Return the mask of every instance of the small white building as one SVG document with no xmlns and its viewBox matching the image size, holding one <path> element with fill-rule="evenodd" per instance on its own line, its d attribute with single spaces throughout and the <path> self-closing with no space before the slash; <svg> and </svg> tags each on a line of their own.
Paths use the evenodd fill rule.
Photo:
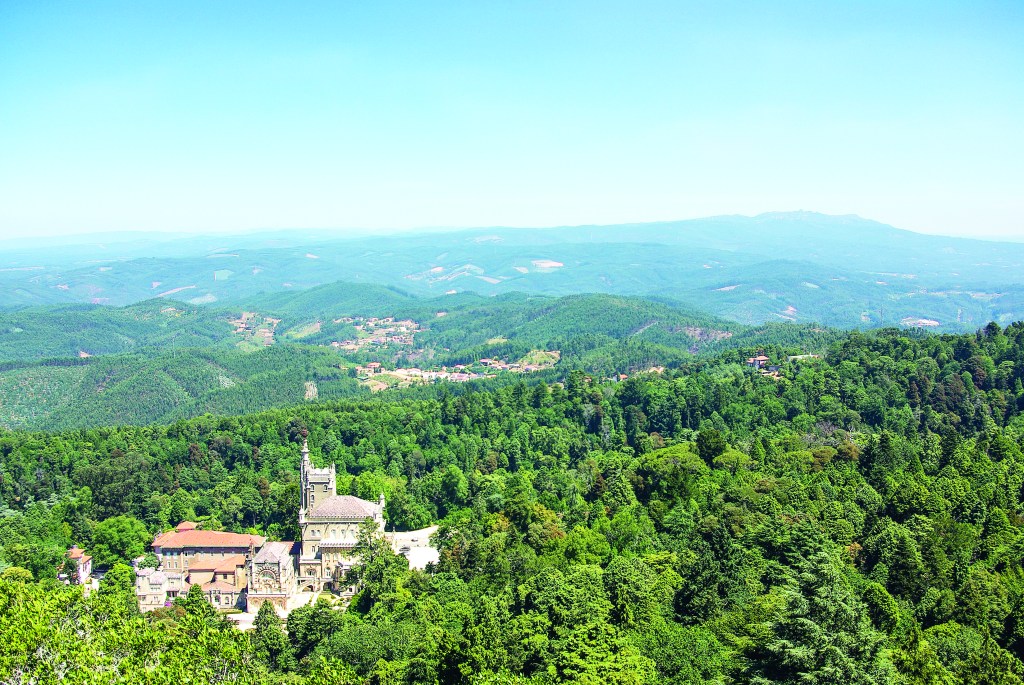
<svg viewBox="0 0 1024 685">
<path fill-rule="evenodd" d="M 87 585 L 92 575 L 92 557 L 76 546 L 72 546 L 67 553 L 67 558 L 75 563 L 76 567 L 76 574 L 75 583 L 81 585 Z"/>
</svg>

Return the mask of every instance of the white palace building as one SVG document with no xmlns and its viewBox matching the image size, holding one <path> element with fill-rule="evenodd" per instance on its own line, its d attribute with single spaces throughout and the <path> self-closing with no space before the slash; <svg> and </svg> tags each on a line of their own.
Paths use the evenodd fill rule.
<svg viewBox="0 0 1024 685">
<path fill-rule="evenodd" d="M 241 608 L 254 613 L 264 601 L 272 603 L 283 613 L 323 591 L 333 591 L 345 596 L 356 590 L 345 583 L 346 572 L 359 560 L 355 551 L 360 525 L 370 519 L 383 531 L 386 525 L 384 496 L 374 503 L 349 495 L 336 494 L 336 467 L 316 468 L 309 457 L 308 444 L 304 442 L 301 453 L 299 522 L 302 541 L 267 541 L 259 536 L 198 530 L 196 524 L 184 522 L 173 531 L 159 534 L 152 545 L 160 563 L 157 569 L 137 570 L 136 591 L 143 612 L 165 606 L 176 596 L 187 592 L 191 585 L 200 584 L 210 603 L 221 609 Z M 413 568 L 424 568 L 429 562 L 437 560 L 437 552 L 429 546 L 429 537 L 434 528 L 403 533 L 385 533 L 395 551 L 406 556 Z"/>
</svg>

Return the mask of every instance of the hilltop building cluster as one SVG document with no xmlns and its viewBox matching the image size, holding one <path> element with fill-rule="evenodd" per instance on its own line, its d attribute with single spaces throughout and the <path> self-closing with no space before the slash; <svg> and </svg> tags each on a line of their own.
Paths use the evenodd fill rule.
<svg viewBox="0 0 1024 685">
<path fill-rule="evenodd" d="M 763 376 L 777 379 L 781 378 L 780 371 L 782 366 L 770 363 L 770 358 L 761 353 L 746 360 L 746 365 L 757 370 L 759 374 Z"/>
<path fill-rule="evenodd" d="M 258 345 L 269 346 L 273 344 L 276 329 L 281 320 L 268 317 L 261 317 L 257 312 L 243 312 L 239 318 L 228 320 L 234 327 L 233 333 L 254 344 Z"/>
<path fill-rule="evenodd" d="M 346 597 L 357 589 L 346 583 L 347 572 L 358 561 L 357 546 L 360 526 L 369 520 L 383 530 L 386 524 L 384 496 L 375 502 L 336 493 L 336 470 L 333 464 L 325 468 L 316 468 L 310 459 L 308 445 L 304 443 L 301 451 L 299 524 L 301 529 L 301 541 L 269 541 L 257 535 L 202 530 L 193 522 L 182 522 L 172 531 L 161 533 L 154 539 L 153 550 L 159 562 L 157 568 L 136 568 L 136 594 L 143 612 L 160 608 L 198 584 L 211 605 L 220 609 L 243 609 L 252 613 L 268 601 L 284 613 L 323 591 L 332 591 Z M 422 568 L 438 557 L 428 543 L 432 528 L 420 531 L 385 534 L 395 551 L 406 556 L 414 568 Z"/>
<path fill-rule="evenodd" d="M 356 377 L 363 382 L 369 382 L 372 389 L 382 389 L 387 386 L 384 382 L 374 383 L 375 376 L 381 374 L 392 377 L 392 380 L 400 386 L 437 381 L 462 382 L 496 377 L 498 372 L 521 373 L 531 373 L 551 368 L 560 356 L 560 351 L 537 352 L 538 361 L 530 361 L 506 362 L 499 359 L 483 358 L 469 364 L 457 364 L 450 366 L 442 366 L 438 369 L 422 369 L 415 367 L 401 367 L 393 369 L 385 369 L 380 362 L 369 362 L 364 366 L 355 366 Z"/>
<path fill-rule="evenodd" d="M 392 317 L 371 317 L 364 319 L 352 317 L 343 317 L 333 322 L 351 324 L 357 332 L 357 338 L 331 342 L 331 346 L 349 352 L 355 352 L 368 347 L 378 347 L 392 345 L 412 346 L 414 342 L 414 335 L 421 330 L 420 324 L 410 319 L 397 320 Z"/>
<path fill-rule="evenodd" d="M 747 366 L 757 370 L 760 375 L 776 379 L 781 379 L 781 364 L 772 364 L 770 358 L 759 352 L 759 354 L 746 359 Z M 821 355 L 813 354 L 803 354 L 799 355 L 791 355 L 786 358 L 787 362 L 810 360 L 819 359 Z"/>
</svg>

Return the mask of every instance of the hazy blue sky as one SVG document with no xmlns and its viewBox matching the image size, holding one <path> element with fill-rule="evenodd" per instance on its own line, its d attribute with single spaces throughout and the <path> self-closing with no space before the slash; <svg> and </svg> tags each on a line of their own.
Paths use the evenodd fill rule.
<svg viewBox="0 0 1024 685">
<path fill-rule="evenodd" d="M 610 223 L 799 209 L 860 215 L 925 233 L 1024 236 L 1024 2 L 653 2 L 276 2 L 58 2 L 3 0 L 0 4 L 0 237 L 107 230 L 234 230 L 283 227 L 386 227 Z"/>
</svg>

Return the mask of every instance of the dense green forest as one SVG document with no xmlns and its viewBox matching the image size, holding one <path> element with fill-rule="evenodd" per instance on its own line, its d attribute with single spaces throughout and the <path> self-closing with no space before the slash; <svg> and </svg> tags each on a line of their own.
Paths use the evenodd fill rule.
<svg viewBox="0 0 1024 685">
<path fill-rule="evenodd" d="M 330 349 L 297 345 L 277 345 L 253 352 L 213 348 L 156 351 L 152 354 L 125 354 L 85 359 L 53 360 L 41 364 L 13 365 L 0 373 L 0 423 L 17 428 L 65 428 L 104 425 L 166 422 L 210 412 L 225 413 L 249 413 L 271 407 L 301 403 L 307 395 L 307 383 L 315 384 L 317 397 L 328 399 L 369 393 L 342 367 L 343 360 Z"/>
<path fill-rule="evenodd" d="M 335 400 L 235 417 L 204 416 L 160 426 L 96 428 L 50 433 L 0 432 L 0 560 L 0 678 L 12 682 L 87 682 L 614 683 L 1024 683 L 1024 508 L 1024 325 L 990 325 L 974 334 L 938 337 L 892 330 L 844 335 L 819 359 L 786 359 L 787 347 L 767 345 L 765 353 L 781 365 L 779 378 L 765 377 L 742 365 L 743 349 L 684 361 L 677 368 L 610 384 L 568 369 L 559 382 L 443 392 L 436 397 Z M 136 613 L 125 560 L 141 553 L 153 533 L 188 518 L 212 528 L 253 530 L 286 540 L 296 537 L 298 443 L 306 433 L 317 461 L 338 464 L 339 490 L 370 499 L 386 493 L 388 522 L 402 529 L 438 523 L 439 564 L 427 572 L 411 571 L 367 530 L 357 596 L 344 613 L 321 604 L 293 611 L 285 627 L 265 612 L 252 633 L 237 633 L 194 596 L 144 618 Z M 90 597 L 53 580 L 65 549 L 76 542 L 114 569 Z"/>
<path fill-rule="evenodd" d="M 132 306 L 119 308 L 94 305 L 70 305 L 39 307 L 12 312 L 0 312 L 0 362 L 42 359 L 76 358 L 84 354 L 95 356 L 165 348 L 192 348 L 218 344 L 228 340 L 231 328 L 224 313 L 166 300 L 150 300 Z"/>
</svg>

